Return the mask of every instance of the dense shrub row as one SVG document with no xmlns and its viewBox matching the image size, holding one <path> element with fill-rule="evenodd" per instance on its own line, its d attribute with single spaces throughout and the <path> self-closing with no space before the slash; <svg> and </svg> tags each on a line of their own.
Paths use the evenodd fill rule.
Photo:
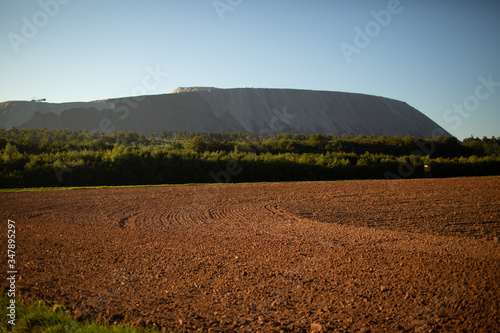
<svg viewBox="0 0 500 333">
<path fill-rule="evenodd" d="M 147 137 L 133 132 L 120 132 L 103 135 L 91 134 L 86 132 L 54 131 L 29 129 L 21 130 L 0 130 L 0 186 L 5 188 L 18 187 L 109 185 L 183 183 L 237 182 L 317 180 L 401 178 L 424 177 L 424 164 L 431 164 L 433 177 L 500 175 L 500 147 L 498 139 L 467 139 L 462 142 L 452 137 L 422 139 L 411 137 L 328 136 L 324 135 L 284 134 L 263 138 L 258 135 L 249 133 L 177 133 L 173 136 L 167 132 Z"/>
</svg>

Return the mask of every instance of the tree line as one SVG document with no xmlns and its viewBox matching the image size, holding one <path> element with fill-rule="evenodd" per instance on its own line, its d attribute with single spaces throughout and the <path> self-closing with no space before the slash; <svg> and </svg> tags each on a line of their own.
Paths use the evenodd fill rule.
<svg viewBox="0 0 500 333">
<path fill-rule="evenodd" d="M 453 137 L 445 136 L 425 139 L 407 136 L 361 136 L 347 135 L 339 136 L 319 134 L 280 134 L 265 137 L 254 133 L 217 133 L 165 132 L 147 136 L 133 132 L 119 132 L 104 134 L 64 130 L 26 129 L 0 129 L 0 187 L 7 188 L 52 186 L 82 186 L 233 182 L 339 180 L 344 179 L 392 179 L 425 177 L 424 165 L 430 165 L 433 177 L 500 175 L 500 144 L 497 138 L 470 138 L 460 141 Z"/>
</svg>

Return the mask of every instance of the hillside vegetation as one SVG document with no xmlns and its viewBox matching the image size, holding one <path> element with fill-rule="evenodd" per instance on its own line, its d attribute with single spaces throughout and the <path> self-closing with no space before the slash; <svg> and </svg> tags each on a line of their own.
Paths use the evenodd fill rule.
<svg viewBox="0 0 500 333">
<path fill-rule="evenodd" d="M 119 132 L 102 135 L 80 131 L 32 129 L 0 129 L 0 187 L 7 188 L 33 187 L 169 184 L 190 183 L 335 180 L 348 179 L 382 179 L 417 178 L 426 176 L 441 177 L 499 175 L 500 171 L 500 151 L 499 140 L 494 137 L 480 139 L 472 137 L 463 141 L 447 136 L 423 139 L 413 137 L 335 136 L 329 135 L 281 134 L 265 137 L 252 133 L 196 133 L 178 132 L 174 135 L 168 132 L 148 137 L 132 132 Z M 431 165 L 431 174 L 424 173 L 424 165 Z"/>
</svg>

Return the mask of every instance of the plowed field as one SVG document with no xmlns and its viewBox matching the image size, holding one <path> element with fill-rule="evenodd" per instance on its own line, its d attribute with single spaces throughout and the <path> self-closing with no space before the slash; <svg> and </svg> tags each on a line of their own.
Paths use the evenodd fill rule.
<svg viewBox="0 0 500 333">
<path fill-rule="evenodd" d="M 183 186 L 0 193 L 1 215 L 4 221 L 2 246 L 5 250 L 7 218 L 16 221 L 18 290 L 25 299 L 48 299 L 67 305 L 81 319 L 101 318 L 111 321 L 125 321 L 178 331 L 297 332 L 418 332 L 439 331 L 500 332 L 500 177 L 478 178 L 223 185 Z M 2 287 L 7 290 L 7 281 L 2 278 Z"/>
</svg>

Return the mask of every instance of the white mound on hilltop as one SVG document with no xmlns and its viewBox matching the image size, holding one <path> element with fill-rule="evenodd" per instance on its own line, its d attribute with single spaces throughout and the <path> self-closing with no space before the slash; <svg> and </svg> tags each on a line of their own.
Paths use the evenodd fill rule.
<svg viewBox="0 0 500 333">
<path fill-rule="evenodd" d="M 176 89 L 170 94 L 143 96 L 84 103 L 66 103 L 62 104 L 27 102 L 10 102 L 0 103 L 0 126 L 6 128 L 37 128 L 82 130 L 107 132 L 114 131 L 133 131 L 146 134 L 165 131 L 216 132 L 247 132 L 260 133 L 264 135 L 284 132 L 293 133 L 310 133 L 370 135 L 410 135 L 420 137 L 429 137 L 438 134 L 450 135 L 429 118 L 404 102 L 380 97 L 360 94 L 337 92 L 284 89 L 255 89 L 251 88 L 223 89 L 207 87 L 185 87 Z"/>
<path fill-rule="evenodd" d="M 219 88 L 211 87 L 179 87 L 177 88 L 170 93 L 176 93 L 193 92 L 206 91 L 210 91 L 214 89 L 218 89 Z"/>
</svg>

